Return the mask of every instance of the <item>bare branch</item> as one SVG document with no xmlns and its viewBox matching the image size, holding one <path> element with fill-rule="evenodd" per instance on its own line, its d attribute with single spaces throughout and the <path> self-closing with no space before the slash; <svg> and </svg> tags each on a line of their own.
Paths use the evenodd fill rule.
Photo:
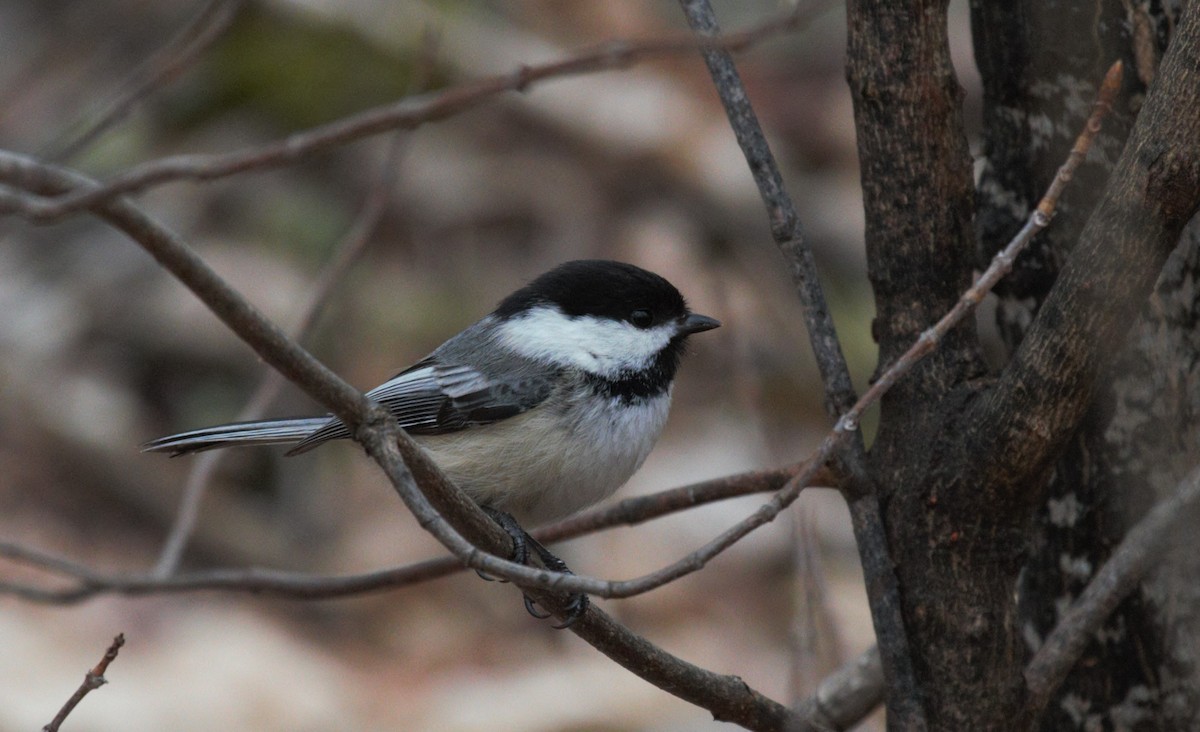
<svg viewBox="0 0 1200 732">
<path fill-rule="evenodd" d="M 84 680 L 80 686 L 61 708 L 52 721 L 43 727 L 43 732 L 57 732 L 63 722 L 85 696 L 92 691 L 107 683 L 104 676 L 110 663 L 117 657 L 119 650 L 126 642 L 123 633 L 116 636 L 100 661 L 85 674 Z"/>
<path fill-rule="evenodd" d="M 720 49 L 706 49 L 703 56 L 730 123 L 768 213 L 772 235 L 790 269 L 801 303 L 810 344 L 825 388 L 825 408 L 831 416 L 841 415 L 855 403 L 855 393 L 837 334 L 820 282 L 814 259 L 797 210 L 784 185 L 782 177 L 731 56 Z M 896 696 L 915 699 L 915 678 L 911 667 L 896 580 L 873 487 L 866 471 L 865 448 L 860 434 L 852 431 L 847 440 L 826 438 L 816 459 L 823 465 L 831 456 L 848 477 L 843 483 L 844 494 L 853 498 L 850 505 L 867 586 L 872 590 L 871 613 L 886 656 L 888 673 Z M 699 34 L 711 36 L 718 32 L 718 25 L 709 0 L 679 0 L 691 27 Z M 760 516 L 743 524 L 746 532 L 770 520 L 796 498 L 785 490 L 760 511 Z M 897 713 L 906 716 L 894 702 Z"/>
<path fill-rule="evenodd" d="M 700 49 L 730 123 L 767 211 L 772 234 L 788 265 L 800 298 L 809 338 L 826 389 L 826 410 L 835 417 L 853 405 L 855 395 L 848 369 L 816 269 L 815 261 L 796 208 L 784 185 L 780 171 L 727 48 L 715 45 Z M 700 36 L 717 40 L 719 31 L 715 15 L 708 0 L 680 0 L 690 26 Z M 806 13 L 814 14 L 824 9 L 821 3 L 797 6 L 796 13 L 806 6 Z"/>
<path fill-rule="evenodd" d="M 612 505 L 594 508 L 532 532 L 539 541 L 554 542 L 621 525 L 631 526 L 689 508 L 728 498 L 778 490 L 808 465 L 807 461 L 782 468 L 747 472 L 707 480 L 686 486 L 624 499 Z M 836 477 L 826 468 L 818 467 L 806 485 L 837 487 Z"/>
<path fill-rule="evenodd" d="M 228 29 L 244 0 L 208 0 L 191 21 L 140 67 L 132 73 L 120 92 L 112 99 L 70 140 L 65 132 L 61 137 L 65 139 L 43 155 L 50 160 L 64 160 L 73 157 L 126 117 L 130 111 L 158 88 L 177 77 L 197 60 Z"/>
<path fill-rule="evenodd" d="M 54 590 L 13 583 L 0 583 L 0 594 L 12 594 L 32 601 L 54 604 L 74 603 L 102 594 L 140 595 L 209 590 L 236 591 L 297 599 L 329 599 L 400 588 L 464 570 L 464 564 L 453 556 L 434 558 L 396 568 L 346 576 L 323 576 L 263 568 L 205 570 L 166 576 L 159 574 L 106 574 L 64 557 L 10 542 L 0 541 L 0 556 L 78 581 L 71 587 Z M 620 501 L 613 505 L 596 508 L 531 532 L 538 540 L 547 543 L 574 538 L 621 525 L 632 526 L 682 510 L 729 498 L 777 490 L 800 470 L 803 463 L 784 468 L 736 474 Z M 816 485 L 833 485 L 829 471 L 819 471 L 812 482 Z"/>
<path fill-rule="evenodd" d="M 1036 717 L 1065 679 L 1083 653 L 1094 632 L 1099 629 L 1120 603 L 1136 589 L 1168 547 L 1177 530 L 1183 523 L 1196 520 L 1200 500 L 1200 468 L 1193 470 L 1180 484 L 1174 495 L 1155 506 L 1130 530 L 1117 548 L 1092 579 L 1028 664 L 1024 672 L 1032 718 Z"/>
<path fill-rule="evenodd" d="M 31 220 L 45 223 L 90 207 L 102 201 L 179 179 L 210 180 L 240 173 L 288 165 L 304 157 L 390 130 L 411 129 L 464 112 L 504 93 L 526 91 L 532 84 L 551 79 L 625 68 L 657 56 L 715 47 L 739 52 L 777 34 L 801 28 L 815 14 L 789 11 L 742 32 L 705 40 L 682 34 L 639 42 L 613 41 L 595 46 L 561 60 L 539 65 L 523 65 L 508 73 L 466 82 L 437 92 L 404 99 L 293 134 L 281 140 L 228 153 L 180 155 L 148 161 L 115 176 L 103 184 L 56 193 L 42 192 L 35 196 L 13 194 L 0 191 L 0 213 L 17 213 Z"/>
<path fill-rule="evenodd" d="M 847 729 L 861 721 L 883 701 L 885 684 L 882 666 L 878 647 L 872 647 L 844 665 L 820 683 L 816 692 L 796 708 L 801 717 L 812 722 L 818 728 L 841 730 Z"/>
<path fill-rule="evenodd" d="M 396 133 L 389 143 L 377 177 L 356 219 L 335 248 L 334 254 L 310 289 L 308 298 L 300 307 L 300 316 L 293 330 L 293 339 L 300 344 L 308 339 L 333 290 L 361 255 L 382 217 L 396 180 L 396 171 L 405 138 L 403 133 Z M 211 451 L 198 456 L 188 476 L 176 517 L 170 529 L 154 571 L 157 576 L 168 576 L 176 570 L 198 518 L 200 502 L 218 467 L 228 453 L 224 451 Z M 279 371 L 269 370 L 263 377 L 245 406 L 234 421 L 251 421 L 263 416 L 282 388 L 285 380 Z M 431 75 L 436 41 L 433 34 L 426 33 L 426 48 L 414 77 L 413 89 L 423 88 Z"/>
<path fill-rule="evenodd" d="M 372 422 L 369 429 L 360 429 L 355 436 L 391 481 L 392 485 L 421 525 L 470 567 L 510 579 L 539 605 L 561 619 L 567 617 L 568 597 L 558 593 L 573 579 L 585 585 L 606 585 L 593 579 L 534 569 L 498 559 L 498 555 L 511 553 L 511 540 L 471 500 L 447 481 L 429 457 L 388 418 L 379 423 Z M 784 706 L 759 694 L 738 677 L 719 675 L 683 661 L 661 649 L 612 620 L 592 603 L 582 617 L 570 624 L 571 631 L 627 669 L 664 690 L 711 711 L 716 719 L 733 722 L 755 730 L 779 730 L 793 715 Z"/>
</svg>

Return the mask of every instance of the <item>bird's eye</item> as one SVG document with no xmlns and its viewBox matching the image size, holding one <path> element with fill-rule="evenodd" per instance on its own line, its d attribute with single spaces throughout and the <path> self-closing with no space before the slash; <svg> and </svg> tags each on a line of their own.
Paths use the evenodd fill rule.
<svg viewBox="0 0 1200 732">
<path fill-rule="evenodd" d="M 639 329 L 645 329 L 650 327 L 653 322 L 653 317 L 649 310 L 643 309 L 636 309 L 629 316 L 629 322 Z"/>
</svg>

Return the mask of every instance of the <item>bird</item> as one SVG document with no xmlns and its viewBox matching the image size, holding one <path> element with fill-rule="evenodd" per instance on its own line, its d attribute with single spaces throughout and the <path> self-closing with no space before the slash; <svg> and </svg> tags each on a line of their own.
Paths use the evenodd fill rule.
<svg viewBox="0 0 1200 732">
<path fill-rule="evenodd" d="M 565 564 L 530 537 L 523 529 L 570 515 L 609 497 L 633 475 L 650 453 L 667 420 L 675 376 L 689 336 L 719 327 L 717 319 L 691 312 L 679 290 L 661 276 L 631 264 L 607 260 L 577 260 L 559 264 L 503 299 L 491 313 L 459 332 L 423 358 L 365 395 L 385 407 L 444 474 L 513 536 L 516 561 L 527 561 L 527 547 L 532 547 L 548 568 L 569 572 Z M 332 414 L 224 424 L 168 435 L 143 444 L 143 451 L 182 455 L 223 447 L 289 444 L 288 456 L 303 453 L 332 440 L 350 438 L 350 430 Z M 574 597 L 567 625 L 587 609 L 586 595 Z M 526 596 L 526 608 L 538 615 Z"/>
</svg>

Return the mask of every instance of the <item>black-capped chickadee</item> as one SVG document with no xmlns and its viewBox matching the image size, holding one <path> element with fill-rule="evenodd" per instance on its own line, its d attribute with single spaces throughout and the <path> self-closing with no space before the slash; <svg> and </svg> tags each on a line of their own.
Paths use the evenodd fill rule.
<svg viewBox="0 0 1200 732">
<path fill-rule="evenodd" d="M 576 512 L 611 495 L 642 465 L 666 422 L 676 370 L 688 336 L 720 326 L 716 319 L 690 312 L 680 292 L 664 278 L 630 264 L 596 259 L 563 263 L 505 298 L 493 312 L 442 344 L 428 356 L 366 394 L 385 407 L 455 484 L 485 509 L 510 515 L 523 525 L 535 525 Z M 294 443 L 287 455 L 299 454 L 330 440 L 351 436 L 339 419 L 328 415 L 219 425 L 160 438 L 144 445 L 143 450 L 182 454 L 229 446 Z"/>
</svg>

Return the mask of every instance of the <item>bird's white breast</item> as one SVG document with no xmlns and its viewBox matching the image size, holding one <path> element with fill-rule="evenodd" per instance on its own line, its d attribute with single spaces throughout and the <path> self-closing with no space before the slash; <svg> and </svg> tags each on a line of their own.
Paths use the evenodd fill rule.
<svg viewBox="0 0 1200 732">
<path fill-rule="evenodd" d="M 447 475 L 477 503 L 511 513 L 519 522 L 530 527 L 573 513 L 613 494 L 642 465 L 666 423 L 670 402 L 670 389 L 655 397 L 631 403 L 577 391 L 567 399 L 552 397 L 546 403 L 519 416 L 491 425 L 450 434 L 416 437 Z"/>
</svg>

